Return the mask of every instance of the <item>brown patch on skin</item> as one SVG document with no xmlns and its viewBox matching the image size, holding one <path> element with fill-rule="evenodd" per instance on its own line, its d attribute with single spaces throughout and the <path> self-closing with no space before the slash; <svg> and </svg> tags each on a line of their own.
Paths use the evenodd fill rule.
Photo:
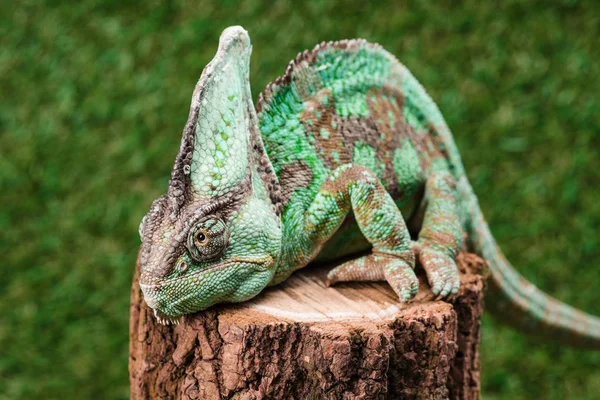
<svg viewBox="0 0 600 400">
<path fill-rule="evenodd" d="M 411 250 L 400 253 L 395 253 L 393 257 L 390 257 L 389 254 L 380 252 L 374 249 L 373 254 L 381 256 L 384 256 L 393 259 L 399 259 L 403 261 L 406 265 L 411 266 L 411 268 L 414 268 L 416 260 L 415 253 Z"/>
<path fill-rule="evenodd" d="M 253 134 L 254 138 L 254 143 L 253 147 L 256 167 L 257 171 L 271 199 L 273 210 L 277 216 L 280 216 L 284 205 L 281 190 L 281 185 L 277 178 L 271 162 L 265 150 L 262 140 L 258 131 L 257 122 L 253 122 L 254 124 L 252 129 L 257 132 Z"/>
<path fill-rule="evenodd" d="M 445 249 L 452 249 L 454 253 L 458 247 L 459 243 L 455 237 L 451 234 L 442 232 L 434 231 L 427 231 L 420 235 L 420 239 L 428 240 L 427 241 L 441 247 Z"/>
<path fill-rule="evenodd" d="M 430 157 L 442 157 L 448 160 L 450 159 L 450 155 L 449 155 L 447 147 L 442 138 L 437 132 L 436 128 L 432 123 L 428 121 L 426 125 L 428 136 L 433 144 L 434 150 L 429 152 Z"/>
<path fill-rule="evenodd" d="M 344 138 L 342 133 L 339 128 L 341 120 L 336 114 L 333 97 L 328 89 L 322 89 L 307 102 L 300 119 L 304 125 L 306 133 L 314 138 L 314 145 L 318 154 L 328 168 L 334 170 L 337 166 L 351 162 L 351 155 L 344 152 Z M 338 153 L 339 159 L 333 156 L 334 152 Z M 325 132 L 325 137 L 321 132 Z M 337 129 L 333 127 L 337 125 Z"/>
<path fill-rule="evenodd" d="M 450 189 L 455 190 L 457 186 L 456 184 L 456 180 L 450 175 L 446 175 L 444 178 L 444 179 L 450 188 Z"/>
<path fill-rule="evenodd" d="M 345 120 L 342 120 L 339 128 L 344 139 L 344 151 L 351 159 L 353 154 L 355 145 L 358 142 L 363 142 L 377 150 L 380 145 L 379 135 L 380 133 L 377 126 L 371 118 L 364 118 L 350 117 Z"/>
<path fill-rule="evenodd" d="M 413 133 L 409 132 L 411 127 L 405 121 L 403 115 L 403 97 L 401 92 L 386 85 L 384 88 L 372 88 L 367 94 L 367 103 L 370 113 L 370 118 L 380 134 L 377 138 L 379 145 L 375 147 L 378 159 L 383 162 L 385 168 L 382 179 L 386 182 L 387 189 L 394 196 L 398 191 L 398 181 L 393 162 L 394 151 L 401 146 L 400 139 L 404 137 L 411 137 Z M 390 115 L 394 118 L 392 122 Z"/>
<path fill-rule="evenodd" d="M 429 171 L 431 167 L 433 160 L 436 159 L 444 158 L 448 159 L 448 154 L 440 151 L 441 144 L 443 144 L 441 137 L 438 136 L 433 125 L 428 123 L 425 132 L 418 133 L 411 127 L 415 134 L 411 138 L 412 142 L 420 156 L 419 158 L 421 165 L 423 171 Z"/>
<path fill-rule="evenodd" d="M 441 188 L 435 186 L 431 186 L 426 189 L 430 191 L 429 192 L 426 197 L 442 200 L 453 201 L 457 198 L 450 193 L 448 191 Z"/>
<path fill-rule="evenodd" d="M 365 226 L 369 226 L 369 224 L 373 223 L 372 218 L 372 213 L 374 210 L 378 210 L 382 208 L 384 203 L 383 198 L 384 195 L 383 190 L 383 186 L 377 185 L 374 191 L 370 193 L 365 202 L 356 204 L 354 210 L 355 216 L 358 222 Z"/>
<path fill-rule="evenodd" d="M 398 237 L 397 235 L 391 234 L 385 238 L 381 239 L 379 244 L 380 248 L 398 248 L 404 245 Z M 392 232 L 396 232 L 400 229 L 404 229 L 404 227 L 399 223 L 395 223 L 394 227 Z M 393 253 L 396 254 L 398 253 Z"/>
<path fill-rule="evenodd" d="M 321 192 L 339 198 L 338 194 L 348 195 L 348 185 L 361 181 L 364 181 L 368 183 L 376 183 L 376 182 L 371 175 L 371 171 L 362 166 L 355 165 L 346 169 L 338 175 L 335 179 L 327 179 L 322 185 L 320 190 Z M 364 173 L 365 170 L 369 173 L 366 177 Z"/>
<path fill-rule="evenodd" d="M 421 167 L 424 172 L 429 171 L 433 159 L 442 158 L 449 158 L 448 154 L 442 139 L 437 133 L 433 124 L 427 122 L 425 131 L 418 132 L 414 127 L 407 122 L 404 116 L 405 101 L 403 94 L 397 89 L 387 85 L 382 88 L 372 88 L 367 94 L 367 101 L 372 121 L 376 124 L 377 130 L 383 134 L 383 138 L 376 149 L 379 159 L 383 161 L 386 169 L 384 178 L 389 185 L 390 181 L 387 177 L 396 177 L 393 168 L 393 154 L 395 149 L 399 148 L 401 139 L 408 138 L 419 155 Z M 391 193 L 395 193 L 396 186 L 390 185 Z M 389 117 L 390 113 L 394 118 L 393 127 Z"/>
<path fill-rule="evenodd" d="M 293 78 L 298 95 L 305 101 L 311 100 L 311 93 L 315 91 L 319 91 L 321 88 L 321 83 L 319 78 L 308 62 L 304 61 L 298 65 L 295 69 L 293 73 Z"/>
<path fill-rule="evenodd" d="M 406 124 L 411 129 L 414 134 L 410 136 L 415 149 L 419 155 L 419 160 L 423 171 L 429 171 L 431 167 L 432 163 L 431 158 L 429 154 L 429 143 L 432 139 L 426 134 L 418 134 L 411 125 Z"/>
<path fill-rule="evenodd" d="M 283 206 L 285 206 L 292 196 L 293 194 L 298 188 L 307 187 L 313 179 L 313 173 L 309 166 L 304 161 L 296 161 L 284 166 L 279 175 L 279 180 L 281 187 L 281 201 Z"/>
</svg>

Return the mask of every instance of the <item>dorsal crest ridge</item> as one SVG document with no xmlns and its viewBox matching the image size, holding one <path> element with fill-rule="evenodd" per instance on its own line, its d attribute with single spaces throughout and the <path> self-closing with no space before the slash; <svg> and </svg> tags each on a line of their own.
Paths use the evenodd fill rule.
<svg viewBox="0 0 600 400">
<path fill-rule="evenodd" d="M 389 53 L 379 44 L 370 42 L 365 39 L 345 39 L 336 41 L 322 42 L 318 44 L 311 50 L 305 50 L 297 54 L 295 58 L 288 63 L 284 74 L 278 77 L 267 85 L 259 95 L 256 106 L 257 113 L 261 113 L 266 105 L 270 102 L 274 94 L 281 88 L 290 85 L 295 72 L 305 63 L 312 64 L 320 53 L 331 49 L 350 50 L 365 48 L 380 51 L 390 58 L 393 62 L 400 63 L 393 55 Z"/>
</svg>

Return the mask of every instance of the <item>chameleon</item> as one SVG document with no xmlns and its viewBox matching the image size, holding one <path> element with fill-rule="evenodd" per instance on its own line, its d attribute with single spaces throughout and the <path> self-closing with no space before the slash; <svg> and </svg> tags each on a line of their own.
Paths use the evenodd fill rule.
<svg viewBox="0 0 600 400">
<path fill-rule="evenodd" d="M 254 106 L 250 88 L 249 67 L 252 47 L 248 33 L 238 25 L 223 30 L 216 55 L 204 69 L 193 92 L 190 110 L 166 193 L 154 201 L 140 225 L 140 285 L 145 301 L 161 324 L 179 324 L 184 316 L 223 302 L 243 302 L 259 294 L 264 288 L 284 282 L 292 273 L 314 261 L 329 262 L 355 256 L 332 269 L 327 276 L 327 284 L 352 281 L 387 281 L 401 302 L 409 302 L 417 293 L 419 282 L 414 272 L 417 259 L 422 266 L 435 297 L 450 299 L 459 292 L 460 280 L 455 260 L 463 245 L 489 262 L 490 276 L 488 309 L 495 311 L 517 326 L 533 334 L 561 339 L 573 345 L 600 347 L 600 319 L 555 300 L 524 279 L 505 258 L 490 231 L 465 172 L 458 149 L 440 111 L 410 71 L 381 46 L 359 39 L 322 43 L 292 59 L 283 75 L 265 87 Z"/>
</svg>

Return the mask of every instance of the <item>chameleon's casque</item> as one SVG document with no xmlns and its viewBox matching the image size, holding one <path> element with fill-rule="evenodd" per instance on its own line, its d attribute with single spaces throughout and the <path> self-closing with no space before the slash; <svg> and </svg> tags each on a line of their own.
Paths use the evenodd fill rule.
<svg viewBox="0 0 600 400">
<path fill-rule="evenodd" d="M 268 285 L 277 284 L 313 260 L 334 260 L 353 253 L 370 252 L 334 268 L 328 275 L 329 283 L 358 280 L 387 280 L 402 301 L 410 301 L 419 289 L 414 269 L 417 256 L 425 271 L 433 292 L 443 298 L 459 290 L 459 276 L 454 260 L 467 236 L 467 246 L 490 262 L 492 284 L 488 308 L 510 314 L 512 322 L 534 333 L 565 337 L 575 344 L 600 347 L 600 320 L 552 299 L 526 281 L 508 264 L 492 237 L 464 171 L 460 156 L 441 113 L 411 73 L 382 47 L 359 39 L 322 44 L 300 54 L 290 63 L 284 75 L 268 85 L 259 98 L 256 111 L 251 98 L 249 81 L 250 39 L 242 27 L 230 27 L 222 33 L 217 54 L 203 72 L 193 94 L 191 108 L 166 194 L 155 201 L 139 228 L 142 239 L 140 284 L 146 300 L 161 323 L 178 322 L 182 316 L 221 302 L 240 302 L 255 296 Z"/>
</svg>

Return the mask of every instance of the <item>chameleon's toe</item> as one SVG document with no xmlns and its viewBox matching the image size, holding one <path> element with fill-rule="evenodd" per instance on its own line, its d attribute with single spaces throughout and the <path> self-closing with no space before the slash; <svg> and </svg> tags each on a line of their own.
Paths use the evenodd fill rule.
<svg viewBox="0 0 600 400">
<path fill-rule="evenodd" d="M 385 278 L 402 302 L 407 302 L 416 296 L 418 291 L 419 283 L 418 279 L 415 274 L 413 268 L 401 259 L 388 259 L 383 266 L 383 271 Z"/>
<path fill-rule="evenodd" d="M 422 265 L 426 272 L 431 288 L 433 294 L 440 298 L 448 297 L 448 295 L 458 293 L 460 285 L 459 273 L 454 260 L 443 252 L 427 247 L 420 249 L 419 257 Z"/>
<path fill-rule="evenodd" d="M 441 298 L 443 298 L 449 295 L 452 287 L 452 282 L 451 280 L 447 280 L 444 285 L 439 295 L 440 295 Z"/>
<path fill-rule="evenodd" d="M 338 282 L 361 281 L 381 281 L 385 280 L 382 269 L 378 264 L 374 264 L 371 256 L 364 256 L 346 262 L 336 267 L 329 272 L 327 276 L 326 285 L 330 286 Z"/>
<path fill-rule="evenodd" d="M 460 277 L 457 277 L 459 278 L 454 280 L 451 288 L 450 295 L 454 296 L 454 295 L 458 294 L 460 287 Z"/>
</svg>

